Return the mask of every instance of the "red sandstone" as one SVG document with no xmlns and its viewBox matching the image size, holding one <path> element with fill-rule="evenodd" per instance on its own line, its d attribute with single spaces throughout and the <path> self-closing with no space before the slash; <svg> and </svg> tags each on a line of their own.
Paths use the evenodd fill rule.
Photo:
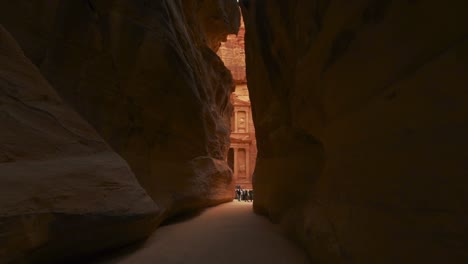
<svg viewBox="0 0 468 264">
<path fill-rule="evenodd" d="M 247 85 L 246 74 L 244 41 L 245 29 L 243 21 L 241 19 L 241 26 L 238 35 L 229 35 L 226 42 L 222 44 L 218 52 L 226 67 L 231 71 L 234 80 L 236 84 L 236 88 L 234 92 L 231 96 L 231 102 L 234 106 L 234 110 L 231 119 L 231 134 L 230 139 L 231 143 L 228 155 L 228 163 L 233 171 L 233 176 L 235 183 L 243 188 L 251 189 L 253 174 L 255 167 L 257 152 L 255 133 L 250 101 Z"/>
</svg>

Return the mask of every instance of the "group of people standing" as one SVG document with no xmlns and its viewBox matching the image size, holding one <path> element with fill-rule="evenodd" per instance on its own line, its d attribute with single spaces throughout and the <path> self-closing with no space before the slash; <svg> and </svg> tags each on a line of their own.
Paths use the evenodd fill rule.
<svg viewBox="0 0 468 264">
<path fill-rule="evenodd" d="M 236 198 L 238 201 L 253 202 L 253 199 L 254 193 L 252 189 L 242 189 L 240 185 L 237 185 L 235 190 Z"/>
</svg>

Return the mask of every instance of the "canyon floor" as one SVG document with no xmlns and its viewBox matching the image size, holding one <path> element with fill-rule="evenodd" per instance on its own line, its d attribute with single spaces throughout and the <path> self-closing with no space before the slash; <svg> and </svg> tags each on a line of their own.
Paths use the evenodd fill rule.
<svg viewBox="0 0 468 264">
<path fill-rule="evenodd" d="M 252 208 L 252 203 L 240 202 L 236 201 L 207 209 L 194 216 L 189 217 L 161 227 L 145 242 L 131 249 L 126 249 L 124 253 L 104 260 L 99 260 L 94 264 L 139 264 L 152 263 L 171 264 L 180 263 L 196 264 L 200 263 L 207 264 L 215 263 L 220 264 L 240 264 L 260 263 L 279 264 L 299 264 L 310 263 L 305 253 L 282 235 L 276 226 L 272 224 L 266 219 L 253 213 Z"/>
</svg>

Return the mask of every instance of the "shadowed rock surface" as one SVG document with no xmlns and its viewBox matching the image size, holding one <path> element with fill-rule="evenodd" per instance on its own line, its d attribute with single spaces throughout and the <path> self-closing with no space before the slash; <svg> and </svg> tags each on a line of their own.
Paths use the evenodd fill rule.
<svg viewBox="0 0 468 264">
<path fill-rule="evenodd" d="M 468 2 L 464 0 L 435 1 L 401 0 L 311 0 L 272 1 L 242 0 L 246 33 L 246 67 L 259 153 L 255 175 L 255 211 L 269 217 L 306 248 L 313 261 L 321 263 L 468 263 L 468 92 Z M 55 261 L 125 244 L 146 237 L 162 218 L 231 200 L 233 196 L 232 173 L 225 161 L 229 145 L 229 120 L 233 109 L 228 98 L 234 88 L 233 77 L 216 54 L 227 34 L 235 34 L 239 28 L 239 13 L 236 0 L 35 0 L 0 1 L 0 23 L 10 32 L 39 71 L 27 60 L 11 38 L 2 29 L 0 52 L 0 262 L 14 260 Z M 63 98 L 96 129 L 97 133 L 73 111 L 68 109 L 42 76 L 46 78 Z M 120 156 L 126 160 L 151 199 L 133 178 L 132 173 Z M 236 79 L 243 66 L 233 55 Z"/>
<path fill-rule="evenodd" d="M 259 151 L 255 175 L 255 210 L 272 218 L 306 247 L 312 258 L 323 263 L 459 263 L 468 261 L 468 162 L 468 74 L 468 5 L 466 1 L 369 1 L 300 1 L 251 1 L 241 1 L 246 30 L 246 65 Z"/>
<path fill-rule="evenodd" d="M 74 258 L 108 248 L 120 246 L 145 238 L 155 229 L 159 221 L 160 210 L 140 185 L 124 160 L 111 150 L 91 126 L 65 104 L 42 76 L 39 71 L 26 57 L 8 32 L 0 24 L 0 200 L 0 263 L 48 263 Z"/>
<path fill-rule="evenodd" d="M 234 87 L 231 75 L 215 53 L 226 36 L 237 32 L 240 24 L 240 12 L 236 0 L 143 1 L 123 0 L 98 1 L 50 0 L 29 1 L 19 0 L 15 1 L 3 1 L 0 10 L 1 21 L 18 41 L 27 54 L 59 93 L 70 103 L 129 164 L 141 184 L 149 194 L 169 215 L 231 200 L 233 196 L 232 173 L 225 161 L 229 146 L 230 118 L 232 108 L 229 97 Z"/>
</svg>

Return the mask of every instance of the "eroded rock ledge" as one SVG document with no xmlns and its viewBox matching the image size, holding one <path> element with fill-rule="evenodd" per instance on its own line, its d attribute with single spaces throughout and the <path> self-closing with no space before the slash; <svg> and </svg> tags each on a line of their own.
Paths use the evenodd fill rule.
<svg viewBox="0 0 468 264">
<path fill-rule="evenodd" d="M 29 261 L 44 262 L 59 261 L 68 257 L 79 256 L 122 245 L 144 238 L 164 219 L 175 214 L 233 200 L 232 173 L 225 161 L 229 145 L 231 106 L 229 99 L 234 86 L 231 74 L 216 54 L 220 41 L 239 30 L 240 12 L 236 0 L 160 0 L 148 1 L 118 0 L 102 1 L 38 0 L 3 1 L 0 5 L 0 23 L 12 34 L 12 39 L 3 28 L 1 33 L 0 96 L 0 261 Z M 79 115 L 69 108 L 68 103 Z"/>
<path fill-rule="evenodd" d="M 54 87 L 98 132 L 129 164 L 141 184 L 167 215 L 215 204 L 232 199 L 232 174 L 225 161 L 229 145 L 229 119 L 232 109 L 229 98 L 234 86 L 231 75 L 215 52 L 226 36 L 237 32 L 240 24 L 240 12 L 236 0 L 202 0 L 114 1 L 32 1 L 20 0 L 1 4 L 1 21 L 18 41 L 28 55 Z"/>
<path fill-rule="evenodd" d="M 139 184 L 125 161 L 114 152 L 110 148 L 91 126 L 65 104 L 42 76 L 39 71 L 23 54 L 20 48 L 6 30 L 0 24 L 0 227 L 0 263 L 49 263 L 71 259 L 105 249 L 124 245 L 147 237 L 157 226 L 160 221 L 162 212 Z"/>
</svg>

